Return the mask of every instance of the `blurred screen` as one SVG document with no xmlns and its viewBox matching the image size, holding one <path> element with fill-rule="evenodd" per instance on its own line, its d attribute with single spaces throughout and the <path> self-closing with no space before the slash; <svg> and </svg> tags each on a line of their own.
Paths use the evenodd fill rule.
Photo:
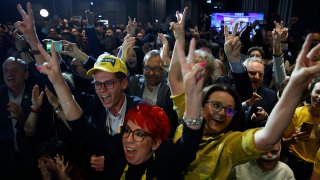
<svg viewBox="0 0 320 180">
<path fill-rule="evenodd" d="M 264 19 L 264 13 L 212 13 L 211 16 L 211 27 L 216 27 L 218 32 L 219 31 L 220 31 L 222 27 L 226 24 L 228 25 L 229 32 L 230 30 L 231 32 L 236 22 L 239 21 L 239 26 L 238 30 L 239 30 L 243 29 L 246 25 L 251 23 L 257 20 L 263 21 Z"/>
</svg>

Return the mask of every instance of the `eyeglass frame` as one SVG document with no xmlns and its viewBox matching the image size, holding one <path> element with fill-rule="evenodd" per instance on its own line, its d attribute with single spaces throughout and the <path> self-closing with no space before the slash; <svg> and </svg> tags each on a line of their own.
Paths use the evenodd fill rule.
<svg viewBox="0 0 320 180">
<path fill-rule="evenodd" d="M 105 89 L 112 89 L 114 88 L 114 84 L 123 80 L 124 79 L 119 79 L 117 80 L 109 80 L 102 82 L 96 81 L 92 81 L 92 83 L 94 86 L 95 90 L 100 90 L 102 89 L 102 85 Z M 97 85 L 101 87 L 97 88 Z M 106 86 L 110 85 L 109 86 L 109 87 Z M 108 83 L 110 84 L 107 84 Z"/>
<path fill-rule="evenodd" d="M 153 71 L 153 73 L 157 74 L 161 74 L 164 70 L 164 68 L 160 66 L 151 67 L 147 66 L 144 66 L 143 69 L 146 73 L 151 73 L 149 72 Z M 161 69 L 161 73 L 160 71 Z"/>
<path fill-rule="evenodd" d="M 216 111 L 216 112 L 220 112 L 223 108 L 224 110 L 224 111 L 227 117 L 233 117 L 234 117 L 237 111 L 235 109 L 228 106 L 223 106 L 221 102 L 217 101 L 206 101 L 206 103 L 210 103 L 212 109 Z M 220 105 L 220 108 L 218 109 L 214 107 L 214 103 L 216 103 Z M 230 116 L 230 113 L 229 115 L 230 111 L 229 112 L 229 114 L 227 110 L 227 109 L 232 110 L 232 114 L 234 115 Z"/>
<path fill-rule="evenodd" d="M 137 129 L 133 131 L 127 126 L 125 127 L 124 128 L 122 134 L 122 138 L 128 138 L 132 132 L 133 134 L 133 140 L 136 142 L 142 142 L 146 136 L 152 137 L 153 139 L 153 135 L 147 132 L 140 129 Z M 137 131 L 139 134 L 139 132 L 143 133 L 143 137 L 141 137 L 138 135 L 136 135 Z M 141 140 L 137 140 L 136 137 L 141 138 Z M 129 132 L 125 132 L 128 130 L 129 130 Z M 127 134 L 127 135 L 124 134 L 128 133 Z"/>
</svg>

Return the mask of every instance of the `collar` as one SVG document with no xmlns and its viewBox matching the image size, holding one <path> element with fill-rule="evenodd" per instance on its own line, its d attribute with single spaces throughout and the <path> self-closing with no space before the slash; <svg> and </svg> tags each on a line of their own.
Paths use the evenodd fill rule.
<svg viewBox="0 0 320 180">
<path fill-rule="evenodd" d="M 107 107 L 106 110 L 107 114 L 112 118 L 117 119 L 115 118 L 119 119 L 122 119 L 120 125 L 121 127 L 123 124 L 124 118 L 126 110 L 127 103 L 127 99 L 126 94 L 125 96 L 123 93 L 124 99 L 125 97 L 124 102 L 121 108 L 117 114 L 117 115 L 112 114 L 112 113 Z"/>
</svg>

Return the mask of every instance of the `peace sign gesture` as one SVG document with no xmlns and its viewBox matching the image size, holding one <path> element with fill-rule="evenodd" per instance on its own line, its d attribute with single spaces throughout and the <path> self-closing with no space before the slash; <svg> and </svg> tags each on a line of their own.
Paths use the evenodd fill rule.
<svg viewBox="0 0 320 180">
<path fill-rule="evenodd" d="M 33 13 L 30 2 L 26 3 L 27 13 L 25 12 L 20 4 L 17 5 L 17 8 L 23 20 L 24 21 L 18 21 L 14 24 L 16 29 L 17 29 L 23 34 L 26 39 L 28 43 L 36 42 L 37 44 L 38 40 L 36 33 L 34 22 Z"/>
<path fill-rule="evenodd" d="M 174 33 L 174 37 L 178 40 L 182 40 L 180 41 L 184 42 L 185 34 L 185 29 L 184 31 L 185 25 L 185 21 L 188 11 L 188 7 L 185 7 L 183 13 L 182 17 L 181 15 L 180 17 L 180 12 L 178 11 L 176 11 L 177 22 L 175 23 L 176 22 L 171 22 L 170 25 L 171 25 L 170 30 L 172 30 Z"/>
<path fill-rule="evenodd" d="M 311 81 L 314 77 L 314 76 L 319 75 L 320 71 L 320 65 L 318 61 L 313 61 L 313 59 L 320 51 L 320 44 L 319 44 L 311 49 L 310 50 L 314 37 L 314 33 L 309 33 L 304 43 L 300 53 L 296 61 L 296 64 L 294 70 L 291 75 L 289 83 L 291 81 L 292 81 L 296 84 L 295 89 L 300 88 L 301 88 L 301 92 Z"/>
<path fill-rule="evenodd" d="M 287 40 L 288 36 L 288 28 L 284 27 L 283 21 L 282 21 L 279 23 L 275 21 L 274 20 L 275 28 L 274 30 L 275 32 L 279 37 L 282 42 Z"/>
<path fill-rule="evenodd" d="M 224 46 L 225 52 L 229 62 L 239 62 L 240 60 L 240 55 L 241 43 L 239 37 L 237 36 L 236 35 L 239 23 L 237 21 L 234 26 L 232 34 L 229 34 L 228 30 L 228 26 L 226 25 L 224 25 L 224 30 L 225 42 Z"/>
<path fill-rule="evenodd" d="M 59 81 L 64 81 L 60 68 L 60 66 L 58 62 L 58 55 L 56 51 L 55 50 L 55 46 L 53 42 L 52 44 L 52 48 L 51 52 L 52 56 L 49 55 L 43 48 L 39 43 L 38 45 L 38 49 L 40 52 L 40 53 L 46 61 L 43 65 L 38 67 L 39 71 L 42 73 L 46 74 L 51 82 L 54 84 L 58 82 Z"/>
<path fill-rule="evenodd" d="M 40 44 L 38 44 L 38 49 L 41 55 L 46 61 L 43 65 L 38 68 L 40 72 L 47 75 L 49 79 L 52 83 L 57 94 L 64 113 L 66 119 L 70 121 L 75 120 L 76 120 L 83 114 L 82 110 L 74 99 L 72 95 L 71 91 L 65 82 L 61 72 L 60 66 L 58 62 L 58 55 L 55 49 L 55 47 L 54 43 L 52 43 L 51 56 L 46 52 Z"/>
<path fill-rule="evenodd" d="M 126 28 L 127 32 L 127 34 L 130 34 L 131 36 L 135 36 L 136 29 L 137 27 L 137 23 L 136 18 L 133 19 L 133 21 L 129 15 L 128 18 L 128 24 Z"/>
<path fill-rule="evenodd" d="M 186 100 L 186 106 L 185 117 L 190 118 L 200 117 L 201 112 L 202 92 L 203 87 L 205 79 L 205 73 L 206 67 L 205 69 L 206 64 L 205 61 L 203 61 L 199 63 L 194 63 L 195 57 L 194 53 L 195 49 L 196 43 L 195 39 L 193 38 L 190 43 L 189 54 L 188 58 L 185 57 L 185 53 L 184 49 L 178 41 L 176 44 L 177 48 L 183 77 L 183 82 L 185 89 L 184 89 Z"/>
<path fill-rule="evenodd" d="M 188 57 L 185 56 L 185 52 L 183 47 L 178 42 L 177 45 L 178 53 L 181 66 L 181 70 L 183 78 L 186 95 L 190 93 L 190 95 L 195 93 L 198 94 L 194 96 L 197 96 L 202 93 L 202 90 L 205 79 L 206 62 L 204 61 L 203 61 L 199 63 L 194 63 L 195 57 L 194 53 L 196 44 L 196 40 L 193 38 L 190 43 L 189 53 Z"/>
</svg>

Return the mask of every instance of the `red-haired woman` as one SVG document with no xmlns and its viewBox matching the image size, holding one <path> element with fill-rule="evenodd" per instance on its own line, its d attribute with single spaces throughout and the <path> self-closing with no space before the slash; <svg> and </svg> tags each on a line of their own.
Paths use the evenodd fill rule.
<svg viewBox="0 0 320 180">
<path fill-rule="evenodd" d="M 185 126 L 183 132 L 183 138 L 177 144 L 173 144 L 167 141 L 170 130 L 170 123 L 164 111 L 159 107 L 143 103 L 133 108 L 131 108 L 126 115 L 121 140 L 122 138 L 122 143 L 117 142 L 112 148 L 113 153 L 111 158 L 106 161 L 105 174 L 106 172 L 106 178 L 111 179 L 181 179 L 181 172 L 195 159 L 195 155 L 202 135 L 202 130 L 193 130 Z"/>
</svg>

